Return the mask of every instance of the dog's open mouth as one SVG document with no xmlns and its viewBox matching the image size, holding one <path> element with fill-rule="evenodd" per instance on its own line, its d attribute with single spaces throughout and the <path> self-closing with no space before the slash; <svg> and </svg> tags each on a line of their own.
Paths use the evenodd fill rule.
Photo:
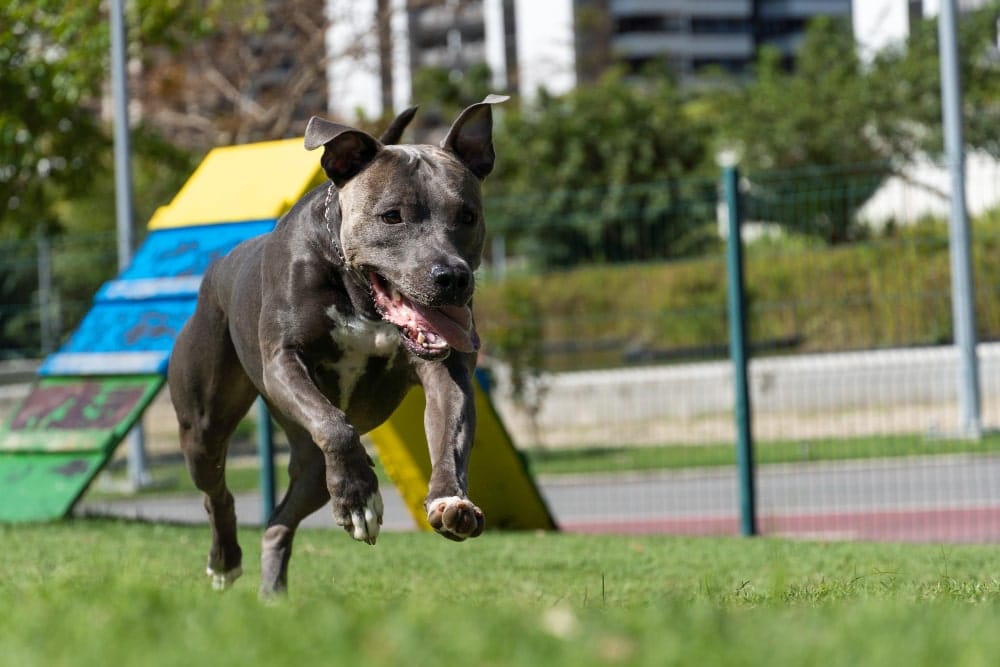
<svg viewBox="0 0 1000 667">
<path fill-rule="evenodd" d="M 426 359 L 441 359 L 447 356 L 452 348 L 462 352 L 473 352 L 479 348 L 479 340 L 473 326 L 471 307 L 448 305 L 438 307 L 431 307 L 416 302 L 405 295 L 380 274 L 372 272 L 369 277 L 376 309 L 384 320 L 397 326 L 401 332 L 404 343 L 414 354 Z"/>
</svg>

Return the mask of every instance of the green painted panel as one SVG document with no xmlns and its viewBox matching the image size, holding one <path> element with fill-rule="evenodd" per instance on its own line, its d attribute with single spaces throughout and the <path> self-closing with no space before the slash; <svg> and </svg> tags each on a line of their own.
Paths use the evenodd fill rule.
<svg viewBox="0 0 1000 667">
<path fill-rule="evenodd" d="M 137 420 L 165 382 L 163 376 L 131 376 L 102 378 L 52 377 L 41 379 L 19 406 L 0 433 L 0 454 L 8 452 L 66 452 L 103 451 L 113 448 Z"/>
<path fill-rule="evenodd" d="M 62 430 L 57 433 L 42 429 L 36 430 L 20 430 L 3 432 L 0 436 L 0 454 L 22 452 L 75 452 L 102 451 L 107 448 L 114 435 L 111 431 L 105 430 L 80 431 Z"/>
<path fill-rule="evenodd" d="M 49 377 L 39 381 L 0 431 L 0 522 L 35 521 L 51 520 L 65 517 L 164 383 L 162 376 L 136 376 L 132 377 L 70 378 Z"/>
<path fill-rule="evenodd" d="M 22 522 L 52 520 L 66 516 L 88 485 L 110 456 L 110 452 L 4 454 L 0 456 L 0 522 Z"/>
</svg>

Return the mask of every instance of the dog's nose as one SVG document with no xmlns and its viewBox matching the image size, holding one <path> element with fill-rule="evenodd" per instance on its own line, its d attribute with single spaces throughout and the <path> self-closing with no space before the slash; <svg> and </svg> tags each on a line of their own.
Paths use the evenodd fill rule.
<svg viewBox="0 0 1000 667">
<path fill-rule="evenodd" d="M 432 279 L 437 287 L 441 290 L 443 296 L 450 301 L 464 301 L 470 296 L 469 292 L 472 281 L 472 273 L 468 266 L 464 264 L 452 265 L 436 264 L 432 266 L 430 271 Z"/>
</svg>

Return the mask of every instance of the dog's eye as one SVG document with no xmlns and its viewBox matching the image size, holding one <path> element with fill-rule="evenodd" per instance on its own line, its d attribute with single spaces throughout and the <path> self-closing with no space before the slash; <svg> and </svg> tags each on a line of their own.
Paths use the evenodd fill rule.
<svg viewBox="0 0 1000 667">
<path fill-rule="evenodd" d="M 476 220 L 476 216 L 474 212 L 470 210 L 463 210 L 460 216 L 460 222 L 464 225 L 472 225 Z"/>
<path fill-rule="evenodd" d="M 384 213 L 380 214 L 380 218 L 387 224 L 391 224 L 393 225 L 402 223 L 403 221 L 400 211 L 396 210 L 391 210 Z"/>
</svg>

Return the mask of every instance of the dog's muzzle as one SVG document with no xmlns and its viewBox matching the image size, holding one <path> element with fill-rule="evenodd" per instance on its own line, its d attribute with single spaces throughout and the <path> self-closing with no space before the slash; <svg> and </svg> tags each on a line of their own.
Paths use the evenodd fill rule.
<svg viewBox="0 0 1000 667">
<path fill-rule="evenodd" d="M 369 276 L 375 308 L 384 320 L 397 326 L 403 335 L 404 344 L 416 355 L 425 359 L 439 360 L 447 357 L 451 349 L 468 353 L 478 350 L 480 342 L 474 327 L 470 306 L 445 305 L 433 307 L 421 304 L 404 294 L 386 278 L 380 274 L 372 272 Z"/>
</svg>

